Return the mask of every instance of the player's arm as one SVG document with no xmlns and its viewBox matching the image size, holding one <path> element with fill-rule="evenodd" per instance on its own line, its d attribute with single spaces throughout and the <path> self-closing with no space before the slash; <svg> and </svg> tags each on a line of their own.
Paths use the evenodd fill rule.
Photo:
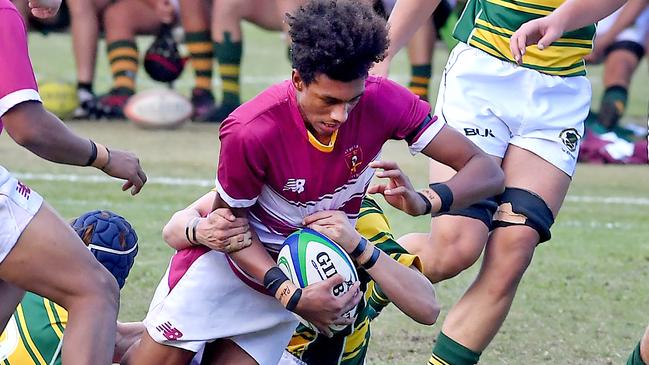
<svg viewBox="0 0 649 365">
<path fill-rule="evenodd" d="M 123 191 L 131 188 L 131 194 L 137 194 L 146 182 L 146 176 L 141 167 L 138 158 L 132 153 L 109 148 L 85 138 L 80 137 L 73 132 L 55 116 L 44 109 L 43 105 L 37 101 L 25 101 L 9 109 L 2 117 L 3 123 L 9 135 L 19 144 L 42 158 L 58 163 L 81 166 L 92 166 L 100 169 L 108 175 L 126 180 L 122 187 Z"/>
<path fill-rule="evenodd" d="M 513 57 L 517 62 L 521 62 L 527 46 L 536 43 L 539 49 L 543 49 L 558 39 L 566 32 L 574 30 L 594 23 L 609 15 L 622 6 L 627 0 L 603 0 L 595 3 L 589 0 L 568 0 L 547 16 L 530 21 L 522 25 L 512 36 L 510 40 L 510 47 Z"/>
<path fill-rule="evenodd" d="M 466 207 L 482 199 L 500 194 L 504 189 L 504 173 L 495 160 L 481 150 L 463 135 L 448 125 L 444 125 L 434 138 L 421 152 L 427 156 L 458 171 L 452 178 L 445 182 L 433 185 L 424 191 L 425 195 L 430 198 L 432 206 L 432 212 L 442 212 Z"/>
<path fill-rule="evenodd" d="M 370 73 L 381 76 L 387 76 L 392 58 L 394 57 L 403 46 L 407 44 L 417 30 L 424 22 L 428 20 L 435 9 L 439 4 L 441 0 L 398 0 L 395 5 L 388 19 L 389 35 L 390 43 L 384 60 L 374 66 Z"/>
<path fill-rule="evenodd" d="M 228 208 L 212 209 L 217 193 L 211 190 L 186 208 L 175 213 L 163 229 L 163 238 L 168 245 L 177 250 L 199 245 L 204 245 L 211 249 L 225 252 L 246 242 L 250 237 L 248 220 L 244 217 L 236 218 Z"/>
<path fill-rule="evenodd" d="M 344 212 L 337 211 L 321 211 L 306 217 L 303 223 L 310 228 L 323 234 L 338 243 L 361 267 L 365 269 L 375 282 L 379 284 L 384 294 L 404 313 L 419 323 L 430 325 L 436 321 L 440 311 L 440 307 L 436 299 L 434 288 L 428 279 L 414 268 L 407 267 L 399 263 L 361 236 L 352 225 Z"/>
<path fill-rule="evenodd" d="M 53 162 L 75 165 L 91 165 L 101 169 L 109 175 L 127 180 L 123 186 L 123 190 L 133 187 L 131 193 L 136 194 L 146 181 L 146 177 L 140 166 L 138 159 L 132 154 L 116 150 L 112 150 L 76 135 L 56 117 L 44 109 L 37 92 L 37 88 L 27 48 L 27 40 L 22 19 L 17 12 L 13 16 L 9 15 L 3 18 L 6 23 L 0 29 L 0 51 L 12 57 L 0 57 L 0 68 L 9 73 L 0 78 L 0 116 L 9 135 L 18 143 L 38 155 Z M 30 6 L 40 5 L 30 2 Z"/>
<path fill-rule="evenodd" d="M 618 35 L 626 29 L 634 24 L 636 20 L 642 12 L 649 4 L 649 0 L 629 0 L 627 4 L 623 7 L 613 24 L 607 32 L 600 37 L 597 37 L 596 42 L 596 46 L 603 52 L 608 46 L 614 42 Z"/>
<path fill-rule="evenodd" d="M 328 336 L 333 335 L 327 327 L 331 324 L 351 324 L 354 320 L 340 317 L 345 313 L 357 305 L 361 298 L 358 282 L 353 285 L 348 292 L 339 297 L 333 296 L 333 288 L 342 283 L 343 279 L 340 275 L 336 275 L 321 282 L 310 285 L 303 289 L 298 288 L 283 274 L 262 244 L 257 235 L 252 232 L 250 244 L 246 247 L 229 254 L 233 261 L 246 273 L 265 285 L 268 290 L 288 309 L 298 314 L 303 318 L 315 325 L 323 333 Z M 240 218 L 246 217 L 248 213 L 248 208 L 231 208 L 217 194 L 214 201 L 213 209 L 230 208 L 235 217 Z"/>
</svg>

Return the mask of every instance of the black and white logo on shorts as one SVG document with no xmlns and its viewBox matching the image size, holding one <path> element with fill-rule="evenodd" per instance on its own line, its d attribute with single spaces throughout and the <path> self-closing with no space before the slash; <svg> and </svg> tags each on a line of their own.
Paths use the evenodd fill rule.
<svg viewBox="0 0 649 365">
<path fill-rule="evenodd" d="M 581 136 L 576 129 L 572 128 L 562 130 L 559 136 L 563 143 L 571 152 L 575 152 L 580 138 L 581 140 Z"/>
</svg>

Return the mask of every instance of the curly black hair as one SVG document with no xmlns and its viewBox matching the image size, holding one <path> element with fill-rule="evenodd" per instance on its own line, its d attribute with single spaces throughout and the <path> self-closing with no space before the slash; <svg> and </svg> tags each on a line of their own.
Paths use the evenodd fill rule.
<svg viewBox="0 0 649 365">
<path fill-rule="evenodd" d="M 290 27 L 289 34 L 292 42 L 291 51 L 292 64 L 307 85 L 313 81 L 318 74 L 324 74 L 334 80 L 346 82 L 365 77 L 373 63 L 383 60 L 388 44 L 388 34 L 385 21 L 366 4 L 357 0 L 310 0 L 292 14 L 285 14 Z"/>
</svg>

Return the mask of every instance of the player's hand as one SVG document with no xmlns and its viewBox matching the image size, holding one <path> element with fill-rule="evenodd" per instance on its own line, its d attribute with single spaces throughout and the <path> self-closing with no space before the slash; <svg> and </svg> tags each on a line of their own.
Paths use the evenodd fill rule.
<svg viewBox="0 0 649 365">
<path fill-rule="evenodd" d="M 356 306 L 363 297 L 359 289 L 360 283 L 356 282 L 351 286 L 347 292 L 337 297 L 333 293 L 334 288 L 342 284 L 343 286 L 344 279 L 339 273 L 323 281 L 312 284 L 303 289 L 301 297 L 294 312 L 299 315 L 305 320 L 313 324 L 322 333 L 328 337 L 332 337 L 333 333 L 328 327 L 333 324 L 342 325 L 348 325 L 354 322 L 356 318 L 346 318 L 342 316 Z"/>
<path fill-rule="evenodd" d="M 565 26 L 560 17 L 551 15 L 533 20 L 523 24 L 510 38 L 510 50 L 515 61 L 520 64 L 526 51 L 526 47 L 535 43 L 539 49 L 542 50 L 561 37 L 565 30 Z"/>
<path fill-rule="evenodd" d="M 29 0 L 28 5 L 31 10 L 31 12 L 35 17 L 43 19 L 49 18 L 57 14 L 61 4 L 61 0 Z"/>
<path fill-rule="evenodd" d="M 175 20 L 175 8 L 170 0 L 157 0 L 155 4 L 155 10 L 156 14 L 162 23 L 167 24 L 172 24 Z"/>
<path fill-rule="evenodd" d="M 132 195 L 137 195 L 147 180 L 146 175 L 142 169 L 138 158 L 132 153 L 119 150 L 110 149 L 110 158 L 106 166 L 102 167 L 102 171 L 111 176 L 122 179 L 127 180 L 122 186 L 122 190 L 126 192 L 130 187 Z"/>
<path fill-rule="evenodd" d="M 361 240 L 361 236 L 355 229 L 344 212 L 337 210 L 330 210 L 326 211 L 319 211 L 304 218 L 302 224 L 326 236 L 340 245 L 346 252 L 351 253 L 356 247 Z"/>
<path fill-rule="evenodd" d="M 218 208 L 212 212 L 205 218 L 200 220 L 196 228 L 196 241 L 201 244 L 213 250 L 228 253 L 237 251 L 249 246 L 252 242 L 252 235 L 250 231 L 248 219 L 235 217 L 228 208 Z"/>
<path fill-rule="evenodd" d="M 388 183 L 370 186 L 368 190 L 368 194 L 382 194 L 386 201 L 394 207 L 404 212 L 413 216 L 421 215 L 426 213 L 426 204 L 414 188 L 406 175 L 400 169 L 396 162 L 386 161 L 372 161 L 369 166 L 376 169 L 382 169 L 382 171 L 377 171 L 376 176 L 380 178 L 388 178 Z"/>
</svg>

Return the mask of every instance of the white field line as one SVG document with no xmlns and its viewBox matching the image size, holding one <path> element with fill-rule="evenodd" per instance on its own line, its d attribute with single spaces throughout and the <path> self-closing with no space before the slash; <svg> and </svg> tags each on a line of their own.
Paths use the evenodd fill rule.
<svg viewBox="0 0 649 365">
<path fill-rule="evenodd" d="M 16 178 L 29 181 L 61 181 L 91 183 L 113 183 L 117 180 L 103 175 L 83 175 L 67 174 L 13 173 Z M 566 199 L 567 202 L 576 203 L 616 204 L 623 205 L 632 205 L 649 206 L 649 198 L 635 197 L 611 196 L 593 196 L 569 195 Z M 168 177 L 149 177 L 147 184 L 177 186 L 181 185 L 189 186 L 214 187 L 214 180 L 202 179 L 192 179 Z"/>
</svg>

